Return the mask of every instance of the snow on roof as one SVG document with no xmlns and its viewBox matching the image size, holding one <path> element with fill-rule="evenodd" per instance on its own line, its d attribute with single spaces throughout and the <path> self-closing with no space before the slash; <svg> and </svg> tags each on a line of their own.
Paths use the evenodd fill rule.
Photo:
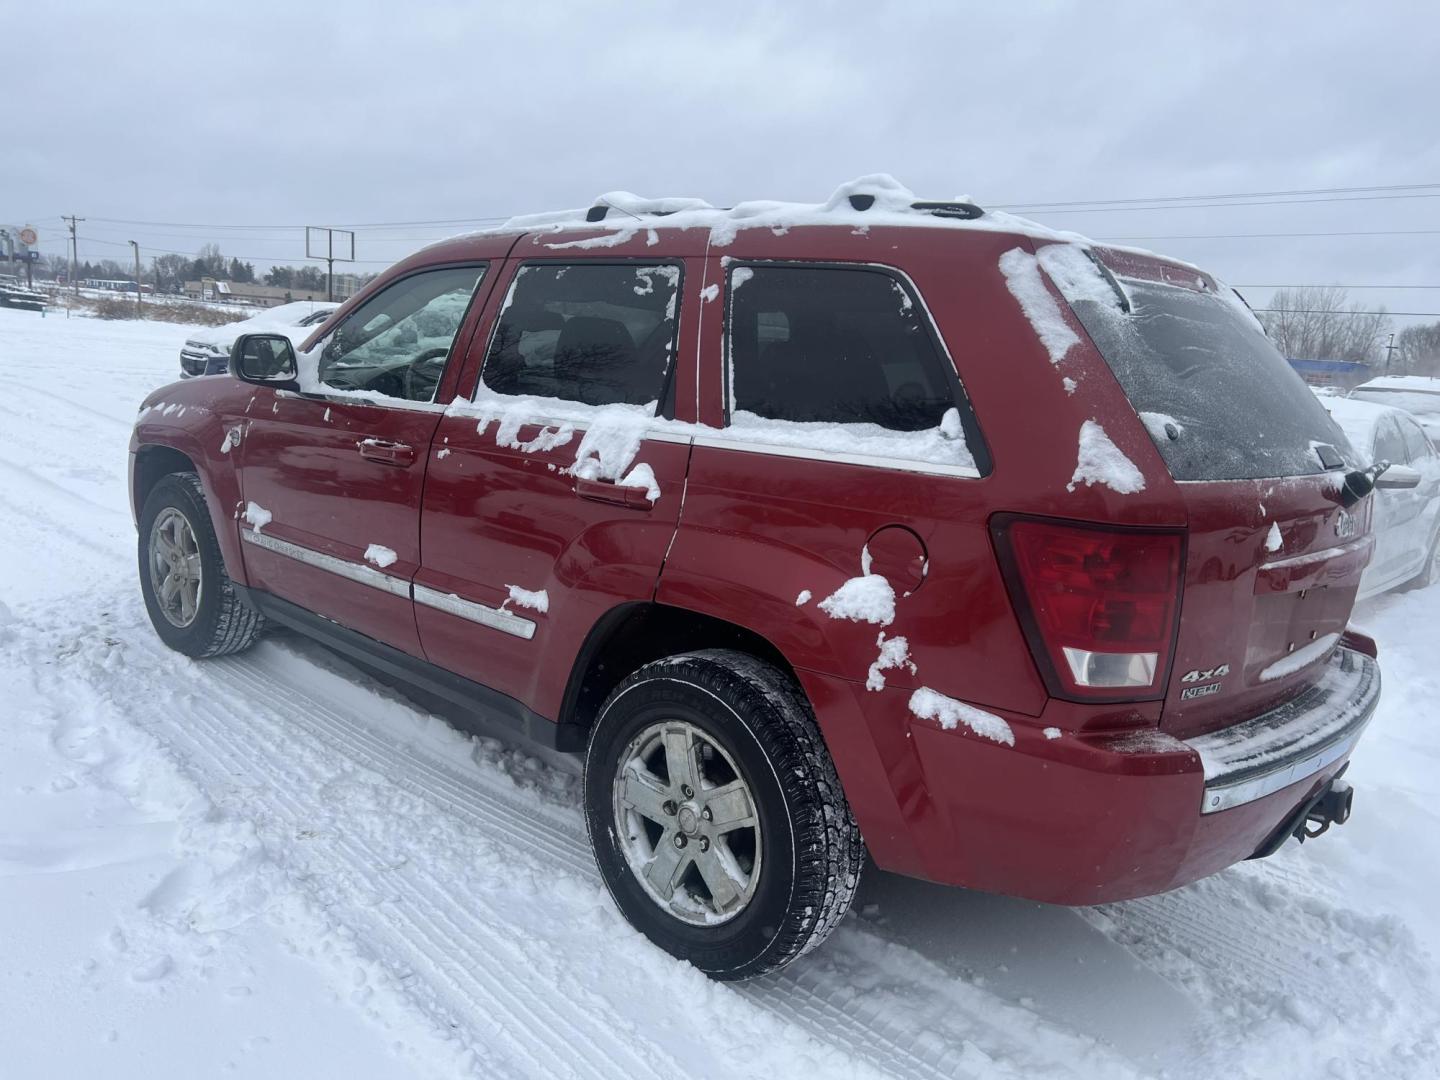
<svg viewBox="0 0 1440 1080">
<path fill-rule="evenodd" d="M 1380 376 L 1361 384 L 1353 389 L 1385 389 L 1440 393 L 1440 378 L 1434 377 L 1409 375 L 1411 376 Z"/>
<path fill-rule="evenodd" d="M 713 246 L 723 247 L 731 243 L 742 228 L 765 228 L 778 232 L 801 226 L 912 227 L 973 230 L 1017 234 L 1045 240 L 1090 244 L 1089 240 L 1077 233 L 1055 230 L 1012 214 L 986 210 L 973 217 L 960 216 L 961 211 L 942 209 L 970 203 L 968 198 L 936 201 L 923 200 L 893 177 L 884 173 L 864 176 L 839 186 L 824 202 L 814 204 L 776 201 L 748 201 L 722 209 L 696 198 L 645 198 L 626 191 L 604 193 L 590 207 L 512 217 L 500 226 L 464 235 L 540 231 L 552 232 L 609 230 L 610 235 L 568 243 L 577 247 L 604 247 L 622 244 L 645 230 L 708 228 Z M 593 220 L 599 209 L 606 210 L 603 219 Z"/>
</svg>

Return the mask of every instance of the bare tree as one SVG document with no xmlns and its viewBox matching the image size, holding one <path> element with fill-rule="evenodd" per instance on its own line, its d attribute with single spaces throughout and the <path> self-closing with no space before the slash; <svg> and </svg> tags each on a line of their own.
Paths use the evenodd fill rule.
<svg viewBox="0 0 1440 1080">
<path fill-rule="evenodd" d="M 1365 311 L 1361 305 L 1352 303 L 1344 288 L 1329 286 L 1277 290 L 1266 310 L 1257 313 L 1268 334 L 1283 354 L 1292 359 L 1346 360 L 1375 364 L 1383 359 L 1383 339 L 1388 332 L 1389 316 L 1381 309 L 1378 313 Z"/>
<path fill-rule="evenodd" d="M 1413 374 L 1440 376 L 1440 322 L 1409 326 L 1397 334 L 1395 340 L 1394 367 L 1401 372 Z"/>
</svg>

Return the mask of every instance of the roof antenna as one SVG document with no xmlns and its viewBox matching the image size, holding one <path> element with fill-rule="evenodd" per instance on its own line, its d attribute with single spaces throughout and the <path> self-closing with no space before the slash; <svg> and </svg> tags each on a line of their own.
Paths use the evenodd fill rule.
<svg viewBox="0 0 1440 1080">
<path fill-rule="evenodd" d="M 616 210 L 620 212 L 625 213 L 639 221 L 644 221 L 641 217 L 633 212 L 618 206 L 601 197 L 596 205 L 587 211 L 586 220 L 597 222 L 603 220 L 606 216 L 607 212 L 605 208 Z"/>
</svg>

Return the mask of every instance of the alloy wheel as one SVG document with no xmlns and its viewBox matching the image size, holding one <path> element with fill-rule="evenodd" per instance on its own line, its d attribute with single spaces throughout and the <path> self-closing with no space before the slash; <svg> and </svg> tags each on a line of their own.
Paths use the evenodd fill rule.
<svg viewBox="0 0 1440 1080">
<path fill-rule="evenodd" d="M 705 926 L 726 922 L 741 913 L 755 894 L 763 855 L 759 816 L 751 790 L 730 754 L 701 728 L 683 720 L 665 720 L 646 727 L 625 748 L 613 784 L 614 821 L 620 848 L 630 871 L 656 904 L 687 924 Z"/>
</svg>

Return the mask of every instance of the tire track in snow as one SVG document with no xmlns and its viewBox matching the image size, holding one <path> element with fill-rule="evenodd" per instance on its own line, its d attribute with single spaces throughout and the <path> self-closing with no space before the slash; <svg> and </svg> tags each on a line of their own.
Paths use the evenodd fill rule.
<svg viewBox="0 0 1440 1080">
<path fill-rule="evenodd" d="M 347 762 L 491 836 L 508 836 L 542 873 L 558 873 L 604 894 L 583 837 L 583 823 L 577 810 L 546 806 L 501 775 L 486 775 L 483 767 L 460 771 L 426 750 L 371 727 L 371 716 L 352 716 L 296 683 L 345 679 L 273 646 L 246 657 L 177 665 L 173 673 L 207 685 L 195 695 L 191 724 L 146 724 L 151 734 L 169 744 L 188 741 L 195 752 L 224 743 L 242 775 L 274 760 L 274 750 L 257 753 L 261 746 L 292 746 L 301 732 L 323 748 L 322 762 Z M 1128 1075 L 1130 1071 L 1091 1041 L 1048 1026 L 1031 1013 L 937 971 L 920 986 L 932 1007 L 924 1017 L 917 1016 L 918 994 L 897 994 L 878 987 L 870 994 L 856 994 L 851 983 L 838 980 L 834 959 L 822 953 L 773 977 L 733 989 L 780 1022 L 795 1026 L 853 1059 L 901 1076 L 1075 1075 L 1070 1065 L 1086 1060 L 1085 1076 Z M 452 906 L 449 930 L 427 934 L 442 941 L 493 940 L 504 915 L 483 920 Z M 878 949 L 897 949 L 849 926 L 831 945 L 848 938 L 859 942 L 867 965 Z M 270 791 L 293 788 L 306 778 L 279 772 L 249 796 L 268 802 Z M 240 727 L 214 702 L 244 702 Z M 235 734 L 254 721 L 267 729 L 263 745 L 253 732 L 248 743 Z M 369 848 L 351 857 L 369 865 L 384 864 L 384 854 Z M 163 665 L 169 654 L 147 641 L 143 649 Z M 125 635 L 133 650 L 144 637 L 144 625 Z M 927 965 L 905 949 L 906 968 Z M 405 881 L 404 875 L 391 875 L 384 883 L 393 889 Z M 360 876 L 366 888 L 380 888 L 379 878 Z M 484 966 L 487 957 L 471 952 L 474 964 Z M 603 1000 L 589 1008 L 604 1014 Z"/>
</svg>

